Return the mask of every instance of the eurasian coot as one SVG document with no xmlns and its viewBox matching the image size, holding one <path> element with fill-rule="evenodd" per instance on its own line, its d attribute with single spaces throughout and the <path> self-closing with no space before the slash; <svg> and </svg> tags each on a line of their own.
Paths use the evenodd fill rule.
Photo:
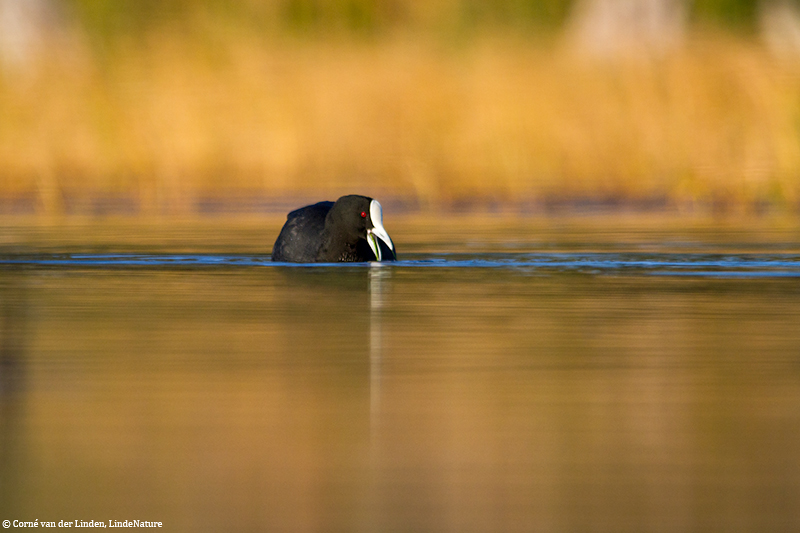
<svg viewBox="0 0 800 533">
<path fill-rule="evenodd" d="M 392 241 L 382 224 L 382 208 L 378 201 L 368 197 L 355 195 L 348 195 L 340 198 L 335 202 L 326 201 L 300 208 L 289 213 L 286 221 L 273 247 L 272 260 L 276 262 L 359 262 L 396 260 L 396 252 Z"/>
</svg>

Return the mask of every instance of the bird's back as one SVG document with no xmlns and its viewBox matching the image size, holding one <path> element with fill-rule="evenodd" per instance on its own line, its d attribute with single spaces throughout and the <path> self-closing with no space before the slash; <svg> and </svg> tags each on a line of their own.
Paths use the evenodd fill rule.
<svg viewBox="0 0 800 533">
<path fill-rule="evenodd" d="M 298 209 L 289 213 L 286 221 L 273 247 L 272 260 L 276 262 L 314 262 L 316 258 L 323 241 L 323 234 L 326 216 L 333 206 L 333 202 L 325 201 Z"/>
</svg>

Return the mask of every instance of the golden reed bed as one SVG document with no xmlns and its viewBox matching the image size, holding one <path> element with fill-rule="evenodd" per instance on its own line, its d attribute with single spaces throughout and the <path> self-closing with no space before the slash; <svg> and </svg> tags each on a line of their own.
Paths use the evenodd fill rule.
<svg viewBox="0 0 800 533">
<path fill-rule="evenodd" d="M 775 59 L 753 39 L 696 33 L 682 49 L 660 56 L 598 61 L 575 53 L 555 41 L 545 42 L 487 32 L 468 42 L 449 42 L 407 34 L 377 39 L 268 39 L 232 32 L 202 41 L 164 30 L 93 55 L 74 41 L 55 50 L 34 71 L 3 75 L 0 90 L 0 198 L 29 199 L 39 212 L 56 213 L 92 197 L 129 198 L 140 212 L 191 211 L 200 197 L 330 197 L 352 191 L 400 199 L 423 208 L 460 202 L 556 202 L 585 199 L 685 207 L 714 205 L 747 210 L 768 206 L 794 212 L 800 199 L 800 65 Z"/>
</svg>

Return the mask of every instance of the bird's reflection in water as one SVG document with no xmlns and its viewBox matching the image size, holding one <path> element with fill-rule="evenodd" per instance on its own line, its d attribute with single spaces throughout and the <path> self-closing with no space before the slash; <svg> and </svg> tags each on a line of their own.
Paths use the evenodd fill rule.
<svg viewBox="0 0 800 533">
<path fill-rule="evenodd" d="M 373 262 L 366 268 L 360 266 L 352 268 L 286 268 L 282 277 L 291 289 L 292 298 L 282 303 L 284 311 L 299 307 L 301 315 L 315 314 L 324 317 L 325 327 L 303 328 L 304 334 L 286 333 L 295 345 L 318 334 L 319 338 L 314 344 L 330 341 L 337 331 L 346 330 L 351 333 L 346 342 L 355 344 L 368 343 L 370 427 L 374 426 L 380 411 L 382 351 L 383 347 L 382 318 L 392 267 L 384 263 Z M 366 310 L 362 297 L 367 295 Z M 367 324 L 367 331 L 360 329 Z"/>
<path fill-rule="evenodd" d="M 368 387 L 370 427 L 376 422 L 380 407 L 381 369 L 383 344 L 382 319 L 392 267 L 385 263 L 373 262 L 351 267 L 281 267 L 281 278 L 289 290 L 282 292 L 280 303 L 281 318 L 286 320 L 285 327 L 281 328 L 283 343 L 293 355 L 290 364 L 316 360 L 330 369 L 338 368 L 340 372 L 348 373 L 348 379 L 357 378 L 357 387 Z M 307 345 L 314 349 L 302 350 Z"/>
</svg>

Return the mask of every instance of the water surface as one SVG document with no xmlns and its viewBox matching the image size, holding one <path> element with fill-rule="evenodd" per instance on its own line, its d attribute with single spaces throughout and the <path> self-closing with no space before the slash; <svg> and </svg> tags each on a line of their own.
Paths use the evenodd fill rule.
<svg viewBox="0 0 800 533">
<path fill-rule="evenodd" d="M 172 531 L 678 531 L 796 531 L 800 526 L 800 241 L 793 226 L 622 224 L 604 221 L 494 222 L 461 220 L 444 226 L 415 220 L 389 226 L 403 260 L 391 265 L 279 265 L 268 260 L 274 227 L 206 220 L 163 227 L 86 222 L 73 226 L 7 225 L 0 238 L 0 520 L 156 520 Z"/>
</svg>

